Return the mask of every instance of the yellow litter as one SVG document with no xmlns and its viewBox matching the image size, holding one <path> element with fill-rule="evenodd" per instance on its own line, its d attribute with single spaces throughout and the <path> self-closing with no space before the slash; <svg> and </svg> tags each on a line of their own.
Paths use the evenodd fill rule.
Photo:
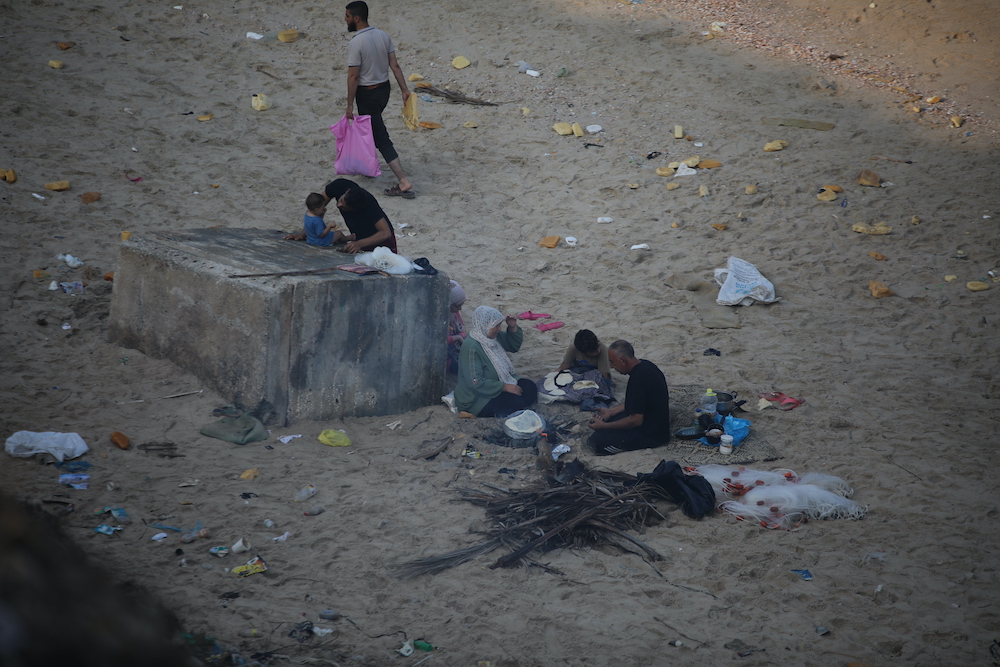
<svg viewBox="0 0 1000 667">
<path fill-rule="evenodd" d="M 426 129 L 439 129 L 443 127 L 440 123 L 425 121 L 420 121 L 418 124 L 419 127 Z"/>
<path fill-rule="evenodd" d="M 251 480 L 259 476 L 260 472 L 258 468 L 252 468 L 243 472 L 240 476 L 241 479 L 246 480 Z"/>
<path fill-rule="evenodd" d="M 584 137 L 584 131 L 582 127 L 579 123 L 573 123 L 572 128 L 573 134 L 578 137 Z"/>
<path fill-rule="evenodd" d="M 766 143 L 763 151 L 768 152 L 774 152 L 779 151 L 788 146 L 787 142 L 783 140 L 776 140 Z"/>
<path fill-rule="evenodd" d="M 559 242 L 561 237 L 557 236 L 549 236 L 541 239 L 538 243 L 539 247 L 551 248 L 555 248 Z"/>
<path fill-rule="evenodd" d="M 464 122 L 463 127 L 468 128 L 477 128 L 479 124 L 475 121 L 469 120 L 471 121 Z"/>
<path fill-rule="evenodd" d="M 298 39 L 299 35 L 296 29 L 289 29 L 278 32 L 277 36 L 279 41 L 283 43 L 289 43 L 294 42 Z"/>
<path fill-rule="evenodd" d="M 66 180 L 60 180 L 62 181 L 49 182 L 44 185 L 45 189 L 52 191 L 65 191 L 70 189 L 70 181 Z"/>
<path fill-rule="evenodd" d="M 326 445 L 336 447 L 348 447 L 352 445 L 350 438 L 344 433 L 342 431 L 330 429 L 327 429 L 322 431 L 318 437 L 319 442 Z"/>
<path fill-rule="evenodd" d="M 409 75 L 408 80 L 411 82 L 416 82 L 424 80 L 424 77 L 421 75 L 416 73 L 412 73 L 414 74 Z"/>
<path fill-rule="evenodd" d="M 456 69 L 462 69 L 469 66 L 471 63 L 465 56 L 459 56 L 454 58 L 452 62 L 452 66 Z"/>
<path fill-rule="evenodd" d="M 63 61 L 57 60 L 51 60 L 48 62 L 48 66 L 54 69 L 60 69 L 64 67 Z"/>
<path fill-rule="evenodd" d="M 418 104 L 418 96 L 411 94 L 404 105 L 402 115 L 405 124 L 410 131 L 415 131 L 419 125 Z"/>
<path fill-rule="evenodd" d="M 271 106 L 271 102 L 268 96 L 264 94 L 254 94 L 252 97 L 252 105 L 255 110 L 261 111 L 269 109 Z"/>
<path fill-rule="evenodd" d="M 214 116 L 213 114 L 203 114 L 205 115 L 201 115 L 197 116 L 197 120 L 202 122 L 211 120 L 215 117 Z"/>
<path fill-rule="evenodd" d="M 573 129 L 571 124 L 563 122 L 558 122 L 553 125 L 553 130 L 558 134 L 562 136 L 567 136 L 573 133 Z"/>
<path fill-rule="evenodd" d="M 654 171 L 658 176 L 665 177 L 671 176 L 675 173 L 674 169 L 667 167 L 659 167 Z"/>
</svg>

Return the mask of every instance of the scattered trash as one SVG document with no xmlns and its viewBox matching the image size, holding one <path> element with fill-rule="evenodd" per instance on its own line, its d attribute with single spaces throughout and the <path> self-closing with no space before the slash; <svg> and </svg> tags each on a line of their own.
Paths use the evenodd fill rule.
<svg viewBox="0 0 1000 667">
<path fill-rule="evenodd" d="M 327 609 L 319 612 L 319 618 L 322 620 L 336 620 L 340 618 L 340 614 L 338 611 L 331 609 Z"/>
<path fill-rule="evenodd" d="M 67 331 L 72 329 L 73 328 L 71 324 L 67 322 L 64 322 L 61 326 L 62 329 Z"/>
<path fill-rule="evenodd" d="M 966 288 L 970 291 L 975 292 L 987 290 L 989 289 L 989 285 L 987 283 L 980 281 L 971 281 L 966 283 Z"/>
<path fill-rule="evenodd" d="M 532 67 L 528 63 L 522 60 L 514 64 L 519 68 L 519 73 L 524 73 L 528 71 Z"/>
<path fill-rule="evenodd" d="M 609 224 L 615 221 L 612 217 L 605 216 L 602 216 L 597 218 L 597 222 L 603 224 Z"/>
<path fill-rule="evenodd" d="M 553 460 L 557 460 L 562 454 L 570 452 L 571 448 L 565 444 L 561 444 L 553 448 L 551 452 Z"/>
<path fill-rule="evenodd" d="M 397 653 L 404 657 L 408 657 L 412 655 L 414 651 L 413 645 L 412 641 L 408 641 L 404 642 L 402 646 L 398 650 L 397 648 Z"/>
<path fill-rule="evenodd" d="M 297 492 L 294 497 L 294 502 L 303 502 L 316 494 L 317 490 L 315 486 L 311 484 L 309 484 Z"/>
<path fill-rule="evenodd" d="M 80 199 L 82 203 L 87 204 L 93 203 L 97 201 L 102 197 L 102 193 L 98 192 L 85 192 L 80 195 Z"/>
<path fill-rule="evenodd" d="M 675 169 L 668 167 L 658 167 L 655 171 L 656 175 L 663 177 L 671 176 L 675 174 Z"/>
<path fill-rule="evenodd" d="M 335 631 L 333 628 L 323 628 L 313 626 L 312 631 L 315 636 L 322 637 L 329 635 Z"/>
<path fill-rule="evenodd" d="M 413 643 L 414 648 L 421 651 L 430 652 L 434 650 L 434 646 L 429 643 L 422 640 L 415 640 Z"/>
<path fill-rule="evenodd" d="M 886 557 L 888 556 L 888 552 L 866 552 L 861 559 L 861 564 L 865 564 L 872 560 L 877 560 L 880 562 L 884 562 Z"/>
<path fill-rule="evenodd" d="M 104 524 L 102 524 L 94 528 L 94 532 L 95 532 L 107 535 L 112 535 L 117 531 L 123 530 L 123 526 L 111 526 Z"/>
<path fill-rule="evenodd" d="M 763 150 L 766 152 L 775 152 L 780 151 L 784 148 L 788 146 L 788 142 L 781 140 L 776 140 L 766 143 Z"/>
<path fill-rule="evenodd" d="M 280 536 L 278 536 L 271 539 L 275 542 L 284 542 L 291 536 L 290 532 L 287 531 Z"/>
<path fill-rule="evenodd" d="M 636 244 L 631 246 L 630 250 L 650 250 L 650 246 L 649 245 L 645 243 L 640 243 L 642 244 Z"/>
<path fill-rule="evenodd" d="M 259 497 L 258 494 L 251 492 L 244 492 L 240 494 L 242 499 L 247 500 L 251 498 Z"/>
<path fill-rule="evenodd" d="M 287 436 L 282 436 L 277 439 L 283 444 L 287 444 L 293 440 L 297 438 L 304 437 L 301 435 L 285 435 Z"/>
<path fill-rule="evenodd" d="M 59 254 L 56 259 L 63 261 L 71 268 L 78 268 L 84 265 L 83 261 L 69 254 Z"/>
<path fill-rule="evenodd" d="M 258 468 L 252 468 L 247 470 L 240 474 L 240 479 L 247 480 L 252 480 L 261 474 Z"/>
<path fill-rule="evenodd" d="M 167 525 L 160 523 L 149 524 L 150 527 L 163 529 L 166 530 L 171 530 L 177 532 L 182 532 L 182 529 L 177 527 Z"/>
<path fill-rule="evenodd" d="M 739 305 L 748 306 L 757 301 L 764 303 L 772 303 L 780 300 L 775 294 L 773 284 L 765 278 L 753 264 L 736 257 L 729 257 L 726 269 L 714 269 L 714 278 L 721 287 L 716 302 L 721 305 Z"/>
<path fill-rule="evenodd" d="M 266 572 L 267 568 L 266 563 L 259 557 L 255 557 L 249 561 L 244 565 L 233 568 L 231 572 L 241 578 L 249 576 L 253 574 Z"/>
<path fill-rule="evenodd" d="M 547 319 L 551 318 L 551 314 L 538 313 L 534 313 L 530 310 L 521 313 L 517 315 L 518 319 L 523 320 L 530 320 Z"/>
<path fill-rule="evenodd" d="M 823 626 L 819 625 L 815 628 L 816 633 L 822 636 L 826 635 L 830 633 L 830 630 Z"/>
<path fill-rule="evenodd" d="M 268 96 L 264 94 L 254 94 L 252 97 L 252 106 L 255 110 L 259 111 L 268 110 L 271 106 L 271 102 Z"/>
<path fill-rule="evenodd" d="M 22 458 L 28 458 L 40 453 L 50 454 L 57 460 L 61 462 L 65 460 L 76 458 L 87 452 L 89 448 L 78 433 L 42 432 L 18 431 L 6 439 L 5 450 L 12 456 Z"/>
<path fill-rule="evenodd" d="M 314 507 L 302 513 L 305 516 L 316 516 L 321 514 L 325 512 L 325 508 L 321 507 Z"/>
<path fill-rule="evenodd" d="M 122 433 L 118 431 L 111 432 L 110 438 L 111 442 L 118 447 L 123 450 L 127 450 L 130 445 L 130 439 Z"/>
<path fill-rule="evenodd" d="M 703 352 L 703 356 L 721 356 L 721 352 L 718 350 L 714 348 L 708 348 Z"/>
<path fill-rule="evenodd" d="M 467 67 L 472 64 L 465 56 L 459 56 L 454 58 L 451 64 L 456 69 L 462 69 Z"/>
<path fill-rule="evenodd" d="M 555 248 L 558 244 L 562 237 L 556 236 L 549 236 L 541 239 L 538 243 L 538 247 L 551 248 Z"/>
<path fill-rule="evenodd" d="M 258 638 L 263 636 L 263 634 L 260 630 L 256 629 L 244 629 L 239 631 L 238 636 L 245 638 Z"/>
<path fill-rule="evenodd" d="M 263 38 L 265 36 L 258 33 L 252 32 L 247 32 L 245 36 L 249 39 L 259 40 Z"/>
<path fill-rule="evenodd" d="M 683 647 L 684 643 L 680 640 L 672 640 L 668 642 L 668 645 L 676 647 Z"/>
<path fill-rule="evenodd" d="M 525 69 L 525 73 L 533 77 L 540 77 L 541 73 L 538 71 L 530 69 L 526 70 Z"/>
<path fill-rule="evenodd" d="M 892 296 L 895 294 L 884 282 L 871 280 L 868 286 L 873 297 L 880 298 Z"/>
<path fill-rule="evenodd" d="M 299 34 L 296 29 L 286 29 L 288 30 L 279 31 L 277 35 L 278 40 L 283 43 L 291 43 L 297 41 Z"/>
<path fill-rule="evenodd" d="M 36 193 L 31 193 L 33 197 L 37 199 L 42 201 L 46 200 L 46 197 Z"/>
<path fill-rule="evenodd" d="M 196 479 L 188 479 L 184 480 L 178 484 L 178 487 L 181 488 L 194 486 L 198 484 L 200 480 Z"/>
<path fill-rule="evenodd" d="M 57 60 L 49 60 L 48 65 L 49 67 L 55 69 L 63 69 L 64 65 L 63 61 Z"/>
<path fill-rule="evenodd" d="M 154 541 L 161 541 L 167 538 L 168 534 L 164 532 L 162 532 L 154 535 L 151 539 Z"/>
<path fill-rule="evenodd" d="M 570 123 L 562 122 L 557 122 L 551 128 L 558 134 L 562 136 L 567 136 L 573 134 L 573 128 Z"/>
<path fill-rule="evenodd" d="M 64 293 L 73 295 L 78 294 L 84 294 L 85 292 L 84 284 L 80 281 L 75 281 L 71 282 L 63 282 L 58 284 Z"/>
<path fill-rule="evenodd" d="M 221 558 L 229 555 L 230 551 L 229 547 L 221 546 L 218 546 L 210 548 L 209 552 Z"/>
<path fill-rule="evenodd" d="M 881 180 L 877 173 L 867 169 L 863 169 L 859 174 L 857 178 L 857 184 L 868 187 L 881 187 Z"/>
<path fill-rule="evenodd" d="M 130 525 L 132 522 L 131 518 L 123 508 L 107 506 L 94 511 L 94 515 L 99 515 L 109 513 L 123 525 Z"/>
<path fill-rule="evenodd" d="M 249 551 L 252 547 L 250 543 L 244 538 L 240 538 L 231 548 L 232 553 L 236 554 L 245 552 Z"/>
<path fill-rule="evenodd" d="M 59 475 L 59 483 L 62 485 L 69 486 L 78 490 L 86 490 L 89 486 L 90 475 L 86 474 L 76 474 L 68 473 Z"/>
<path fill-rule="evenodd" d="M 276 525 L 275 522 L 269 519 L 265 519 L 262 524 L 267 528 L 272 528 Z"/>
<path fill-rule="evenodd" d="M 685 176 L 696 175 L 697 173 L 696 169 L 690 167 L 684 163 L 680 163 L 676 169 L 674 173 L 674 177 L 681 176 Z"/>
<path fill-rule="evenodd" d="M 593 125 L 589 125 L 584 129 L 590 134 L 595 134 L 603 131 L 602 126 L 595 124 L 591 124 Z"/>
<path fill-rule="evenodd" d="M 402 420 L 396 420 L 385 425 L 391 432 L 401 427 L 403 424 Z"/>
<path fill-rule="evenodd" d="M 294 628 L 289 632 L 288 637 L 296 639 L 300 643 L 304 643 L 310 640 L 313 635 L 312 633 L 314 625 L 311 621 L 302 621 L 294 626 Z"/>
<path fill-rule="evenodd" d="M 341 430 L 327 429 L 322 431 L 318 437 L 319 442 L 334 447 L 349 447 L 352 443 L 349 437 Z"/>
<path fill-rule="evenodd" d="M 577 245 L 577 240 L 575 237 L 569 236 L 565 238 L 565 242 L 567 246 L 574 247 Z"/>
<path fill-rule="evenodd" d="M 193 530 L 187 533 L 181 535 L 181 542 L 186 543 L 190 543 L 199 538 L 203 538 L 208 537 L 209 533 L 208 529 L 201 527 L 201 522 L 199 521 Z"/>
<path fill-rule="evenodd" d="M 792 572 L 800 576 L 801 579 L 805 581 L 810 581 L 814 578 L 808 569 L 797 570 L 793 569 Z"/>
<path fill-rule="evenodd" d="M 891 233 L 892 227 L 885 222 L 882 221 L 870 226 L 859 223 L 852 225 L 852 231 L 871 235 L 887 235 Z"/>
<path fill-rule="evenodd" d="M 469 445 L 464 448 L 462 452 L 462 456 L 477 459 L 481 458 L 480 452 L 475 449 L 472 445 Z"/>
<path fill-rule="evenodd" d="M 52 191 L 66 191 L 71 189 L 70 181 L 66 180 L 57 181 L 51 182 L 44 184 L 45 189 Z"/>
</svg>

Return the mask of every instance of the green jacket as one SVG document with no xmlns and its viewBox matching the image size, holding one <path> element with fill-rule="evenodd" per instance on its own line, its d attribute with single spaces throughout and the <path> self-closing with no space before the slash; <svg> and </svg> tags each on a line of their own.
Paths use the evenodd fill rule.
<svg viewBox="0 0 1000 667">
<path fill-rule="evenodd" d="M 500 380 L 498 374 L 480 343 L 469 335 L 463 343 L 459 358 L 458 382 L 454 393 L 458 409 L 478 415 L 489 401 L 500 394 L 504 383 Z M 519 327 L 515 333 L 500 331 L 497 336 L 498 341 L 504 349 L 510 352 L 518 352 L 523 341 L 523 330 Z"/>
</svg>

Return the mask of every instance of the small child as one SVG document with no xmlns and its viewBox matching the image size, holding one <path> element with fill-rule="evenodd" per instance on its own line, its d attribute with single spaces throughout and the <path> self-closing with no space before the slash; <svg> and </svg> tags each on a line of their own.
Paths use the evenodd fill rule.
<svg viewBox="0 0 1000 667">
<path fill-rule="evenodd" d="M 319 246 L 330 246 L 334 240 L 337 223 L 327 224 L 323 218 L 326 212 L 326 198 L 318 193 L 312 193 L 307 196 L 306 201 L 307 212 L 304 216 L 303 224 L 305 233 L 297 234 L 290 234 L 283 238 L 287 240 L 306 240 L 309 244 Z"/>
</svg>

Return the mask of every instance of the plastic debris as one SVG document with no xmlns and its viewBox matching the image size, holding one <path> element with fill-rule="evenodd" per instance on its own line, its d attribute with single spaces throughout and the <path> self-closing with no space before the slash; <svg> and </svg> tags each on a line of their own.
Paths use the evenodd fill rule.
<svg viewBox="0 0 1000 667">
<path fill-rule="evenodd" d="M 641 244 L 632 245 L 630 250 L 650 250 L 650 246 L 649 245 L 645 243 L 641 243 Z"/>
<path fill-rule="evenodd" d="M 259 40 L 263 38 L 265 36 L 258 33 L 252 32 L 247 32 L 245 36 L 249 39 Z"/>
<path fill-rule="evenodd" d="M 285 435 L 287 436 L 282 436 L 277 439 L 283 444 L 289 444 L 293 439 L 304 437 L 301 435 Z"/>
<path fill-rule="evenodd" d="M 813 577 L 809 570 L 805 569 L 799 570 L 794 569 L 790 571 L 800 576 L 801 579 L 805 581 L 812 581 Z"/>
<path fill-rule="evenodd" d="M 271 539 L 275 542 L 284 542 L 291 536 L 290 532 L 287 531 L 280 536 L 278 536 Z"/>
<path fill-rule="evenodd" d="M 162 532 L 154 535 L 151 539 L 154 541 L 161 541 L 167 538 L 168 534 L 164 532 Z"/>
<path fill-rule="evenodd" d="M 56 256 L 58 260 L 64 261 L 70 268 L 78 268 L 84 265 L 84 261 L 80 259 L 69 254 L 60 254 Z"/>
<path fill-rule="evenodd" d="M 241 578 L 249 576 L 253 574 L 266 572 L 267 568 L 266 563 L 259 557 L 255 557 L 249 561 L 244 565 L 233 568 L 231 572 Z"/>
<path fill-rule="evenodd" d="M 69 486 L 78 490 L 86 490 L 89 486 L 90 475 L 84 474 L 61 474 L 59 477 L 59 483 L 62 485 Z"/>
</svg>

